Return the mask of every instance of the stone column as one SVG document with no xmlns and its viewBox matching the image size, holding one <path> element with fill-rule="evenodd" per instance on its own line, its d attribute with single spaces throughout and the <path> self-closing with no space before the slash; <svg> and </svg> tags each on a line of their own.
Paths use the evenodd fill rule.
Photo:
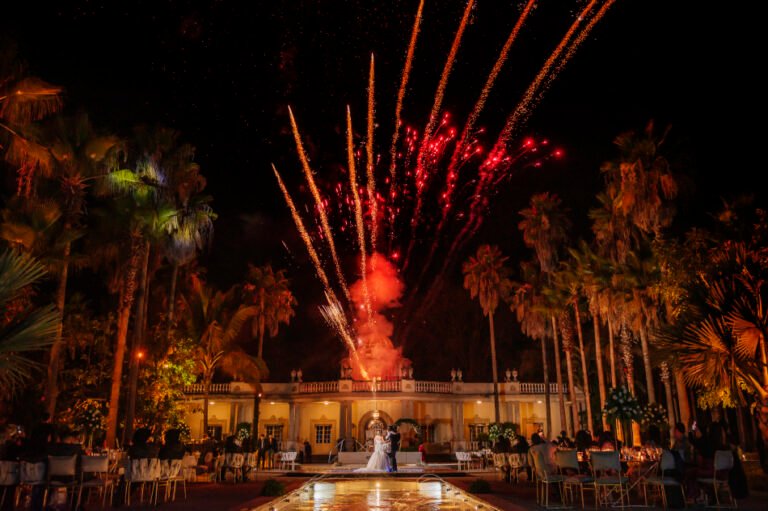
<svg viewBox="0 0 768 511">
<path fill-rule="evenodd" d="M 453 434 L 452 443 L 452 448 L 454 451 L 463 449 L 465 445 L 464 430 L 463 402 L 459 401 L 460 402 L 454 402 L 452 408 L 452 430 Z"/>
<path fill-rule="evenodd" d="M 340 401 L 339 431 L 339 438 L 343 438 L 345 441 L 345 450 L 350 449 L 354 443 L 354 439 L 352 433 L 352 405 L 351 401 L 345 401 Z"/>
<path fill-rule="evenodd" d="M 294 448 L 298 448 L 299 442 L 298 438 L 299 430 L 299 414 L 300 410 L 298 404 L 290 401 L 289 406 L 289 417 L 288 432 L 286 440 L 286 449 Z"/>
</svg>

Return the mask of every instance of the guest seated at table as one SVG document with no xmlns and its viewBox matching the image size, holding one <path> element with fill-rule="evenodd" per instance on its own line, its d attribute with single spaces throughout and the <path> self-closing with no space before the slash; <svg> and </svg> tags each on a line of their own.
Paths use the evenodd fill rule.
<svg viewBox="0 0 768 511">
<path fill-rule="evenodd" d="M 577 451 L 584 452 L 591 448 L 593 444 L 593 440 L 592 436 L 588 431 L 584 430 L 579 430 L 575 436 L 575 444 Z"/>
<path fill-rule="evenodd" d="M 555 461 L 555 456 L 556 446 L 548 442 L 538 434 L 534 433 L 531 438 L 531 446 L 528 450 L 528 465 L 532 467 L 534 466 L 533 458 L 539 454 L 546 465 L 548 470 L 556 466 Z"/>
<path fill-rule="evenodd" d="M 128 450 L 128 456 L 133 459 L 158 458 L 159 447 L 148 442 L 152 434 L 149 428 L 143 427 L 136 430 L 133 435 L 132 442 Z"/>
<path fill-rule="evenodd" d="M 619 449 L 620 450 L 622 446 L 622 443 L 616 440 L 614 434 L 610 431 L 603 431 L 600 435 L 598 441 L 598 448 L 603 451 L 607 451 Z"/>
<path fill-rule="evenodd" d="M 568 436 L 566 431 L 560 431 L 560 436 L 552 443 L 556 444 L 560 448 L 566 449 L 573 448 L 574 444 Z"/>
<path fill-rule="evenodd" d="M 47 454 L 51 456 L 64 456 L 81 455 L 85 454 L 82 444 L 79 438 L 75 436 L 72 432 L 65 432 L 60 434 L 57 442 L 51 443 L 47 446 Z"/>
<path fill-rule="evenodd" d="M 168 429 L 164 435 L 164 445 L 160 448 L 158 457 L 162 460 L 171 460 L 182 459 L 185 453 L 185 449 L 183 443 L 181 443 L 180 438 L 181 431 L 177 429 Z"/>
</svg>

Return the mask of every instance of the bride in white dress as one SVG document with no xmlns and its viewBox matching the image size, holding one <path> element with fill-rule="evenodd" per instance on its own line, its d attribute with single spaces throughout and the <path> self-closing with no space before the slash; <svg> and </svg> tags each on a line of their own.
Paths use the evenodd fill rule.
<svg viewBox="0 0 768 511">
<path fill-rule="evenodd" d="M 390 468 L 388 455 L 386 451 L 388 444 L 382 437 L 381 435 L 377 434 L 374 439 L 374 449 L 366 467 L 355 470 L 361 472 L 388 472 Z"/>
</svg>

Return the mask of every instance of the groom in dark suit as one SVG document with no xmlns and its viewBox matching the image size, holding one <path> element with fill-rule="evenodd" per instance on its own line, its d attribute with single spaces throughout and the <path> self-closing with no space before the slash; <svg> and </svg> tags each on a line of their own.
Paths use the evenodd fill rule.
<svg viewBox="0 0 768 511">
<path fill-rule="evenodd" d="M 389 427 L 389 431 L 387 435 L 387 439 L 390 443 L 390 447 L 388 455 L 390 463 L 390 472 L 397 472 L 397 463 L 396 456 L 400 446 L 400 435 L 396 425 L 392 425 Z"/>
</svg>

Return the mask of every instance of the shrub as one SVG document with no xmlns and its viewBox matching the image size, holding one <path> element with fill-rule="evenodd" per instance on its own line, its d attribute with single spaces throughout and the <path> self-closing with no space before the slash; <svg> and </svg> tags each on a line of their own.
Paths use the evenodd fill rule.
<svg viewBox="0 0 768 511">
<path fill-rule="evenodd" d="M 281 482 L 274 479 L 267 479 L 262 490 L 261 495 L 264 496 L 280 496 L 286 494 L 285 485 Z"/>
<path fill-rule="evenodd" d="M 491 488 L 489 482 L 483 479 L 477 479 L 471 483 L 469 487 L 469 492 L 476 494 L 487 493 L 491 493 Z"/>
</svg>

